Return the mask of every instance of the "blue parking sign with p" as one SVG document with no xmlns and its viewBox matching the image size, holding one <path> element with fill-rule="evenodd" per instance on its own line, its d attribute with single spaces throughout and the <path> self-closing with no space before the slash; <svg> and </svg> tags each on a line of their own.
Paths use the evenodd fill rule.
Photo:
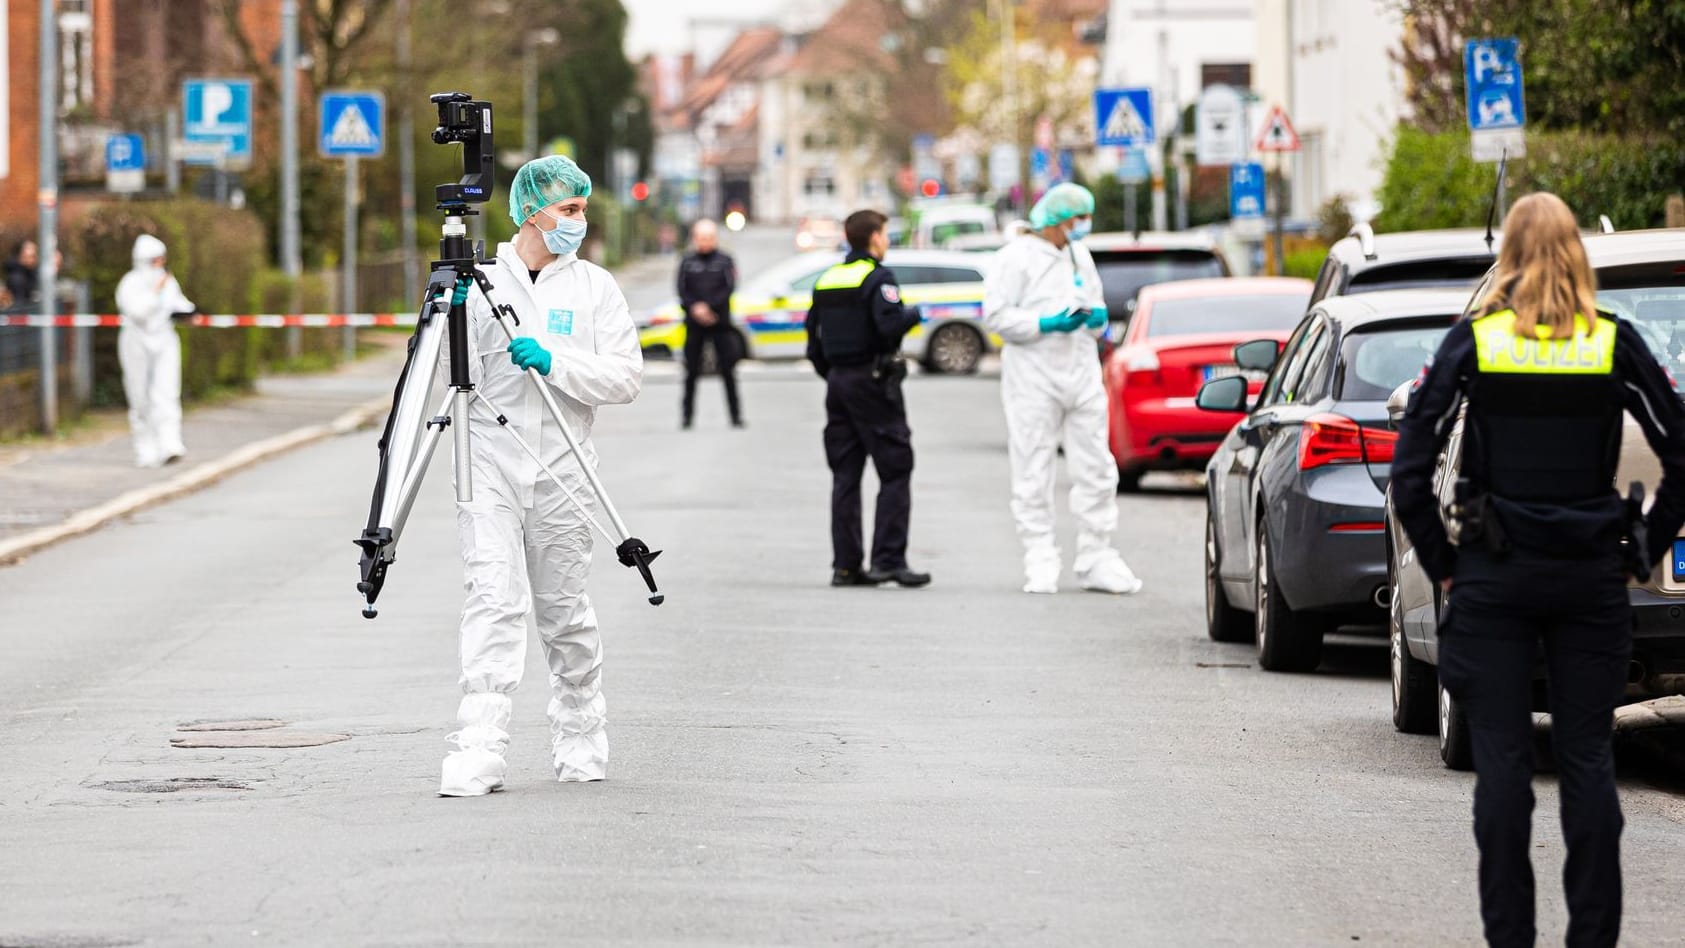
<svg viewBox="0 0 1685 948">
<path fill-rule="evenodd" d="M 183 138 L 190 143 L 221 146 L 226 160 L 238 163 L 250 160 L 252 152 L 252 81 L 245 79 L 193 79 L 183 83 Z M 215 164 L 215 158 L 190 154 L 184 159 L 191 164 Z"/>
<path fill-rule="evenodd" d="M 140 134 L 113 134 L 107 137 L 105 153 L 107 172 L 128 172 L 145 170 L 145 159 L 144 140 Z"/>
<path fill-rule="evenodd" d="M 1469 128 L 1474 131 L 1522 128 L 1525 123 L 1525 113 L 1522 75 L 1518 54 L 1518 39 L 1511 37 L 1468 41 L 1465 47 L 1465 71 Z"/>
</svg>

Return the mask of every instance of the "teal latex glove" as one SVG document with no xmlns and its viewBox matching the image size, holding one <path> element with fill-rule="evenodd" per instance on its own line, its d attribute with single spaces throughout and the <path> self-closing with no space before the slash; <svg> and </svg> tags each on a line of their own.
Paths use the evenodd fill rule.
<svg viewBox="0 0 1685 948">
<path fill-rule="evenodd" d="M 518 337 L 511 342 L 507 349 L 514 364 L 521 369 L 535 369 L 542 375 L 548 376 L 552 367 L 552 355 L 536 340 L 529 337 Z"/>
<path fill-rule="evenodd" d="M 1109 309 L 1103 305 L 1091 308 L 1085 324 L 1088 329 L 1098 330 L 1107 328 L 1109 318 Z"/>
<path fill-rule="evenodd" d="M 454 289 L 451 302 L 453 306 L 458 306 L 466 303 L 470 291 L 471 281 L 463 279 L 457 282 Z"/>
<path fill-rule="evenodd" d="M 1056 314 L 1041 317 L 1039 323 L 1040 331 L 1045 334 L 1056 333 L 1070 333 L 1082 325 L 1083 317 L 1071 309 L 1065 309 Z"/>
</svg>

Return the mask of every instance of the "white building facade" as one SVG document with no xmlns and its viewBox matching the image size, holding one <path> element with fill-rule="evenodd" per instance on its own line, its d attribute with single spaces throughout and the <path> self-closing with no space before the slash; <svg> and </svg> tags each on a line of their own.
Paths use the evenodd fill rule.
<svg viewBox="0 0 1685 948">
<path fill-rule="evenodd" d="M 1330 198 L 1341 196 L 1359 220 L 1368 220 L 1380 210 L 1376 199 L 1395 126 L 1405 111 L 1405 85 L 1402 71 L 1393 58 L 1405 34 L 1402 13 L 1389 0 L 1256 0 L 1259 25 L 1255 86 L 1262 96 L 1285 107 L 1303 142 L 1302 150 L 1288 160 L 1292 180 L 1290 216 L 1311 219 Z"/>
</svg>

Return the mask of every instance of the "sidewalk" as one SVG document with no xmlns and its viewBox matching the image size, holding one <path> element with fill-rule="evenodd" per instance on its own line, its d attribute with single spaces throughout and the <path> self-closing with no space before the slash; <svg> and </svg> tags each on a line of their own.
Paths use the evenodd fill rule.
<svg viewBox="0 0 1685 948">
<path fill-rule="evenodd" d="M 0 448 L 0 567 L 54 543 L 88 531 L 147 506 L 196 490 L 257 462 L 308 443 L 379 421 L 390 407 L 391 393 L 402 365 L 407 337 L 395 334 L 372 334 L 364 339 L 385 346 L 384 350 L 331 373 L 297 376 L 271 376 L 258 379 L 255 393 L 221 404 L 190 409 L 184 417 L 183 437 L 189 451 L 181 463 L 158 469 L 135 468 L 128 430 L 120 415 L 95 421 L 95 431 L 61 444 L 27 444 Z M 371 435 L 370 459 L 375 458 Z"/>
</svg>

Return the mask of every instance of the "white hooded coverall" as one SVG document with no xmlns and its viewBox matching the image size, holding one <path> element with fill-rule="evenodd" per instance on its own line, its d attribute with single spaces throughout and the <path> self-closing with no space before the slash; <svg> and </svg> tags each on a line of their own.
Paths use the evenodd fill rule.
<svg viewBox="0 0 1685 948">
<path fill-rule="evenodd" d="M 137 465 L 152 468 L 185 453 L 181 435 L 181 344 L 171 320 L 172 313 L 193 311 L 196 306 L 184 296 L 177 280 L 156 263 L 166 255 L 166 244 L 151 235 L 138 236 L 132 251 L 133 268 L 119 281 L 115 296 L 121 320 L 118 349 Z"/>
<path fill-rule="evenodd" d="M 985 324 L 1005 342 L 1002 355 L 1002 395 L 1008 431 L 1011 474 L 1011 508 L 1024 549 L 1027 573 L 1050 569 L 1057 575 L 1059 558 L 1055 537 L 1054 499 L 1057 451 L 1062 442 L 1072 483 L 1068 502 L 1078 526 L 1075 572 L 1085 574 L 1103 560 L 1119 557 L 1111 544 L 1118 520 L 1116 494 L 1118 472 L 1107 441 L 1108 411 L 1097 347 L 1100 331 L 1083 328 L 1067 333 L 1042 333 L 1039 319 L 1068 309 L 1104 307 L 1101 281 L 1090 252 L 1077 241 L 1060 248 L 1033 233 L 1015 237 L 1001 249 L 985 281 Z"/>
<path fill-rule="evenodd" d="M 464 750 L 488 750 L 497 755 L 495 779 L 500 784 L 510 705 L 508 695 L 521 681 L 527 645 L 526 618 L 532 613 L 550 671 L 552 755 L 559 780 L 604 779 L 608 754 L 604 700 L 600 687 L 602 648 L 596 616 L 585 591 L 594 541 L 588 521 L 498 423 L 490 409 L 476 398 L 470 411 L 473 500 L 457 506 L 466 595 L 460 630 L 461 685 L 464 693 L 458 716 L 462 730 L 453 737 Z M 513 333 L 535 338 L 553 357 L 546 381 L 591 465 L 597 461 L 588 439 L 597 405 L 630 403 L 640 392 L 643 366 L 638 337 L 623 294 L 607 271 L 572 254 L 560 256 L 540 271 L 536 283 L 511 244 L 504 243 L 486 272 L 497 302 L 512 305 L 521 320 Z M 473 382 L 491 403 L 509 416 L 509 428 L 527 442 L 601 520 L 592 490 L 526 373 L 511 363 L 507 341 L 477 288 L 468 296 Z"/>
</svg>

